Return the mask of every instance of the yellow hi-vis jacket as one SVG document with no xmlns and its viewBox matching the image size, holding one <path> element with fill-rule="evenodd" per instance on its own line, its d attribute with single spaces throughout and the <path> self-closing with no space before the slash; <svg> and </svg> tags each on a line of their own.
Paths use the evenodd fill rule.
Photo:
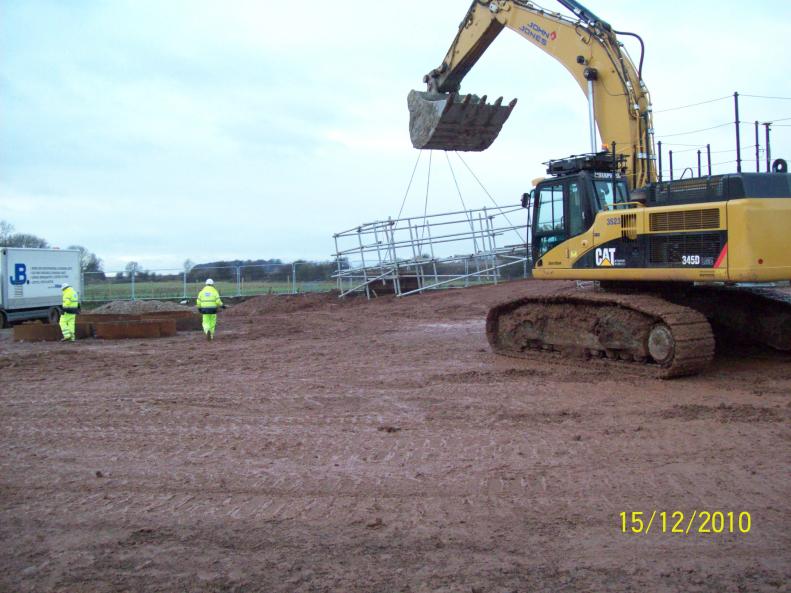
<svg viewBox="0 0 791 593">
<path fill-rule="evenodd" d="M 218 308 L 222 306 L 223 304 L 218 291 L 214 286 L 206 285 L 201 290 L 198 295 L 196 303 L 199 310 L 205 314 L 211 314 L 216 313 Z"/>
<path fill-rule="evenodd" d="M 62 291 L 62 308 L 65 313 L 75 314 L 78 312 L 79 304 L 79 299 L 78 294 L 73 287 L 68 287 Z"/>
</svg>

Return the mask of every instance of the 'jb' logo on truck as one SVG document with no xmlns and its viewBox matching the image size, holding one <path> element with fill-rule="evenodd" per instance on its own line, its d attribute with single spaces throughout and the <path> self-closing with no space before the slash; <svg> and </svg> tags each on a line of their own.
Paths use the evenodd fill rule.
<svg viewBox="0 0 791 593">
<path fill-rule="evenodd" d="M 28 282 L 26 271 L 26 265 L 21 263 L 16 263 L 14 269 L 14 276 L 10 276 L 9 279 L 10 283 L 15 286 L 19 286 L 23 285 Z"/>
</svg>

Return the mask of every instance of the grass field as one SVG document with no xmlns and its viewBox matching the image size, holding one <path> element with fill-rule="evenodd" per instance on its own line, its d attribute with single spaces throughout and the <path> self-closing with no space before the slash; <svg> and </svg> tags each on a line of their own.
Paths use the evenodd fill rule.
<svg viewBox="0 0 791 593">
<path fill-rule="evenodd" d="M 134 282 L 134 295 L 132 284 L 128 282 L 122 283 L 106 281 L 86 283 L 83 289 L 84 293 L 83 300 L 87 302 L 96 301 L 128 300 L 135 299 L 195 299 L 202 284 L 196 283 L 189 283 L 185 286 L 182 282 L 174 281 L 156 281 Z M 305 282 L 297 282 L 296 287 L 289 282 L 242 282 L 239 286 L 234 282 L 226 282 L 218 281 L 214 284 L 222 296 L 230 297 L 237 296 L 247 296 L 276 293 L 285 294 L 295 292 L 318 292 L 331 290 L 336 287 L 335 282 L 329 281 Z"/>
</svg>

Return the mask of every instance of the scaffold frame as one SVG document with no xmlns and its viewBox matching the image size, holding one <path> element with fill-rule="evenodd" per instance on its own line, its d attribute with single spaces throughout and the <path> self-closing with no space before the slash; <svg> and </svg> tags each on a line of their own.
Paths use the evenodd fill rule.
<svg viewBox="0 0 791 593">
<path fill-rule="evenodd" d="M 394 294 L 399 297 L 436 289 L 464 287 L 474 284 L 496 284 L 504 279 L 527 277 L 530 271 L 528 232 L 525 210 L 519 205 L 483 208 L 387 219 L 366 223 L 334 234 L 337 288 L 341 296 L 362 292 L 369 298 L 383 294 Z M 508 239 L 517 239 L 515 243 L 508 243 Z"/>
</svg>

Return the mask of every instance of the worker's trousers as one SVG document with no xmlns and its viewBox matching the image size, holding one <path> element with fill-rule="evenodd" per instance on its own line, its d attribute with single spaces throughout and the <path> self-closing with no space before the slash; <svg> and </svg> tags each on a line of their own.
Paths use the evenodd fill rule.
<svg viewBox="0 0 791 593">
<path fill-rule="evenodd" d="M 70 313 L 63 313 L 60 317 L 59 323 L 64 339 L 74 341 L 76 338 L 76 314 Z"/>
<path fill-rule="evenodd" d="M 209 334 L 213 337 L 216 328 L 217 318 L 217 314 L 203 314 L 202 318 L 202 322 L 203 330 L 205 334 Z"/>
</svg>

